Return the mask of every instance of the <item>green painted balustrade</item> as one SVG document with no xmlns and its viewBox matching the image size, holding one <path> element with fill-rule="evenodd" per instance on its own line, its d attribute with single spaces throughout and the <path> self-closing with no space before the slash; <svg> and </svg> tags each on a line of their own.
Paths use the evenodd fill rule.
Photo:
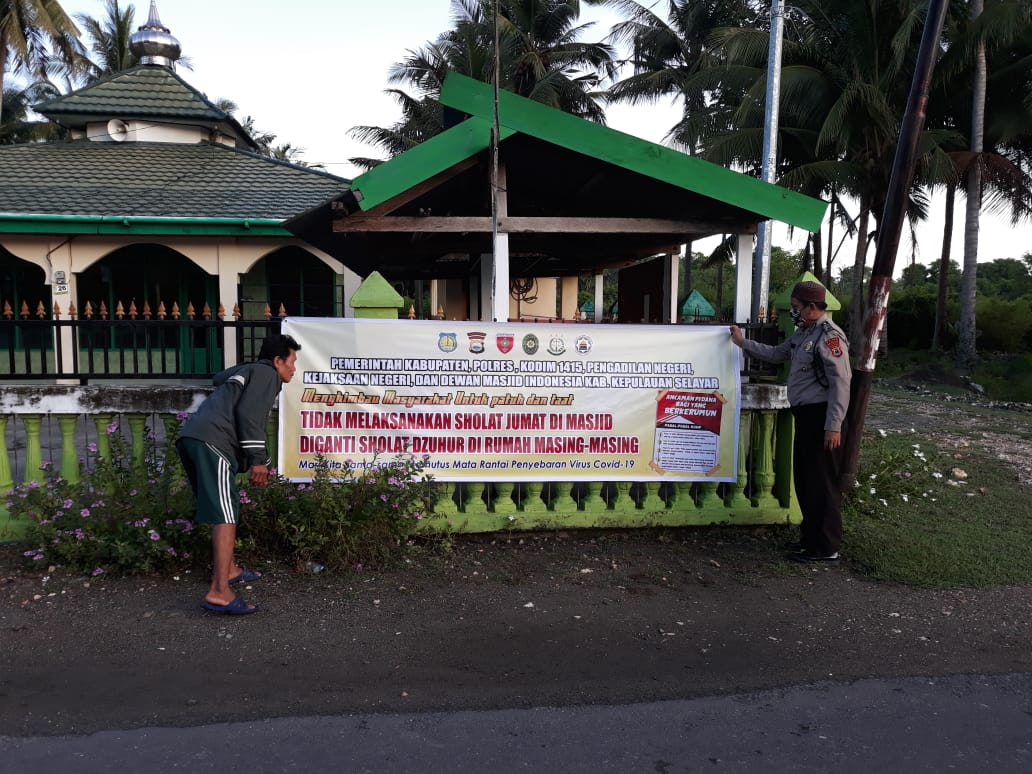
<svg viewBox="0 0 1032 774">
<path fill-rule="evenodd" d="M 793 426 L 783 385 L 747 384 L 743 385 L 737 480 L 733 482 L 598 481 L 498 482 L 438 482 L 436 512 L 444 519 L 449 531 L 484 532 L 551 528 L 673 526 L 724 523 L 750 525 L 798 521 L 799 513 L 792 486 L 791 452 Z M 0 396 L 0 492 L 7 492 L 17 483 L 43 480 L 44 464 L 71 481 L 79 481 L 87 443 L 95 443 L 97 456 L 106 457 L 111 454 L 108 429 L 114 422 L 128 437 L 133 461 L 143 464 L 147 428 L 160 427 L 165 435 L 176 432 L 178 413 L 195 409 L 207 394 L 209 388 L 185 386 L 87 386 L 6 386 Z M 0 500 L 0 540 L 17 540 L 25 528 L 17 513 L 7 513 Z M 271 418 L 269 432 L 275 459 L 276 417 Z"/>
</svg>

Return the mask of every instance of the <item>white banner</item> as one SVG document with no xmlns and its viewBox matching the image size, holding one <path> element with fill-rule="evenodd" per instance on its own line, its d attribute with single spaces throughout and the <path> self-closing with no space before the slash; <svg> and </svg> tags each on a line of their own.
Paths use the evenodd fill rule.
<svg viewBox="0 0 1032 774">
<path fill-rule="evenodd" d="M 300 342 L 295 378 L 283 388 L 280 406 L 279 471 L 297 481 L 310 480 L 318 456 L 325 457 L 332 468 L 364 468 L 405 452 L 428 457 L 427 472 L 439 480 L 504 481 L 516 480 L 733 481 L 737 478 L 737 440 L 740 409 L 740 356 L 725 326 L 679 326 L 487 323 L 473 322 L 286 318 L 281 329 Z"/>
</svg>

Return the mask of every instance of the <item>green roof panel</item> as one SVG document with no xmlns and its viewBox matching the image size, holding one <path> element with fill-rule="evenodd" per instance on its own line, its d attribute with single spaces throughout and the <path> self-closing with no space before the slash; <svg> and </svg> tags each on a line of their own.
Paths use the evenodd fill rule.
<svg viewBox="0 0 1032 774">
<path fill-rule="evenodd" d="M 473 118 L 427 140 L 384 163 L 355 178 L 352 182 L 352 189 L 356 194 L 361 210 L 366 211 L 404 192 L 417 183 L 426 180 L 458 163 L 488 148 L 490 144 L 492 121 Z M 514 134 L 513 130 L 504 129 L 499 133 L 503 139 Z"/>
<path fill-rule="evenodd" d="M 757 179 L 712 163 L 592 122 L 505 91 L 498 92 L 499 123 L 503 127 L 674 185 L 755 213 L 811 231 L 819 229 L 827 206 L 825 202 Z M 441 92 L 441 103 L 490 122 L 494 113 L 494 93 L 490 85 L 452 72 L 448 74 Z"/>
</svg>

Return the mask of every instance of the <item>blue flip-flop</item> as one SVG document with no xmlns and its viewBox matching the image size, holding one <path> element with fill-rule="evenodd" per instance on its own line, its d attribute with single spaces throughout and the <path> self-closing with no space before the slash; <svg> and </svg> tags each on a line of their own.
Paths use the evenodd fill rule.
<svg viewBox="0 0 1032 774">
<path fill-rule="evenodd" d="M 229 580 L 229 585 L 235 585 L 241 583 L 250 583 L 259 580 L 262 576 L 262 574 L 243 566 L 242 565 L 240 574 Z"/>
<path fill-rule="evenodd" d="M 237 595 L 230 603 L 223 605 L 216 604 L 205 601 L 201 603 L 202 609 L 211 612 L 230 615 L 246 615 L 254 613 L 258 611 L 258 607 L 249 607 L 245 600 Z"/>
</svg>

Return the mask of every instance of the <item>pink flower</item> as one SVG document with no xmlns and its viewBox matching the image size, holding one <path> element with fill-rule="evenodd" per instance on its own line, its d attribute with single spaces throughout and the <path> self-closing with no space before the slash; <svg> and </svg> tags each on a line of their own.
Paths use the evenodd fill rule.
<svg viewBox="0 0 1032 774">
<path fill-rule="evenodd" d="M 80 510 L 80 515 L 84 518 L 86 518 L 90 516 L 90 511 L 88 508 L 84 508 Z"/>
</svg>

